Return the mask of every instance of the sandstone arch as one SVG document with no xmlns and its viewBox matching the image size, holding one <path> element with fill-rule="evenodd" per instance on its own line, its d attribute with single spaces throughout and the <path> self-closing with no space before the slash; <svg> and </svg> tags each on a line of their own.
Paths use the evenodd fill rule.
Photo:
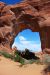
<svg viewBox="0 0 50 75">
<path fill-rule="evenodd" d="M 42 50 L 46 48 L 50 48 L 50 1 L 48 0 L 43 1 L 37 0 L 39 1 L 34 2 L 34 0 L 31 0 L 31 2 L 28 0 L 29 1 L 26 0 L 18 4 L 14 5 L 6 5 L 5 3 L 1 2 L 0 3 L 0 45 L 1 49 L 5 48 L 8 49 L 6 48 L 10 49 L 9 52 L 11 49 L 11 47 L 14 41 L 15 36 L 17 36 L 19 32 L 20 32 L 25 29 L 30 29 L 34 32 L 39 32 L 41 41 L 41 46 Z"/>
</svg>

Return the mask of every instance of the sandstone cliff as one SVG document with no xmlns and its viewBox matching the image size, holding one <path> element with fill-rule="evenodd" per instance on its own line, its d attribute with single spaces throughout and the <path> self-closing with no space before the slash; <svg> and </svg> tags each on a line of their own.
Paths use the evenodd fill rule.
<svg viewBox="0 0 50 75">
<path fill-rule="evenodd" d="M 4 49 L 5 50 L 6 48 L 7 51 L 11 51 L 11 47 L 14 41 L 15 36 L 17 36 L 19 32 L 20 32 L 25 29 L 30 29 L 34 32 L 39 32 L 40 37 L 41 41 L 41 46 L 42 50 L 46 48 L 50 48 L 50 0 L 23 0 L 25 1 L 20 1 L 22 2 L 14 5 L 8 5 L 2 2 L 0 2 L 0 49 L 3 50 Z"/>
</svg>

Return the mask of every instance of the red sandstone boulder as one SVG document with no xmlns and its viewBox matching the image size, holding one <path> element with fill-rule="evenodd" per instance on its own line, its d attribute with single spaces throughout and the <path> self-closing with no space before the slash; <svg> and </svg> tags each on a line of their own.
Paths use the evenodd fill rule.
<svg viewBox="0 0 50 75">
<path fill-rule="evenodd" d="M 50 49 L 46 48 L 43 50 L 44 55 L 45 54 L 50 54 Z"/>
</svg>

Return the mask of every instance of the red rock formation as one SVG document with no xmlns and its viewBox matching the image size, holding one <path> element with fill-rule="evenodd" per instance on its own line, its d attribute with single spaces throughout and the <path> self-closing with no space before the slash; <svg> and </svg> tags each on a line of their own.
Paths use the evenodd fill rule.
<svg viewBox="0 0 50 75">
<path fill-rule="evenodd" d="M 25 29 L 30 29 L 34 32 L 39 32 L 41 41 L 41 46 L 42 50 L 46 48 L 49 48 L 50 50 L 50 0 L 30 0 L 32 1 L 28 0 L 25 0 L 20 3 L 13 5 L 8 5 L 2 2 L 0 2 L 0 46 L 6 47 L 10 49 L 14 41 L 15 36 L 19 34 L 18 33 Z"/>
</svg>

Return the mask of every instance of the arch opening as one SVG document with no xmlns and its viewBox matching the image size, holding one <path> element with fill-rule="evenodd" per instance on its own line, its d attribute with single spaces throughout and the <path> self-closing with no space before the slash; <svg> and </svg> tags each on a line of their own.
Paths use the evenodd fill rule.
<svg viewBox="0 0 50 75">
<path fill-rule="evenodd" d="M 14 43 L 12 45 L 12 49 L 15 45 L 19 51 L 25 51 L 25 49 L 28 49 L 32 52 L 40 52 L 41 50 L 41 44 L 39 32 L 32 32 L 32 30 L 30 29 L 24 29 L 24 30 L 18 33 L 18 34 L 14 39 Z"/>
</svg>

